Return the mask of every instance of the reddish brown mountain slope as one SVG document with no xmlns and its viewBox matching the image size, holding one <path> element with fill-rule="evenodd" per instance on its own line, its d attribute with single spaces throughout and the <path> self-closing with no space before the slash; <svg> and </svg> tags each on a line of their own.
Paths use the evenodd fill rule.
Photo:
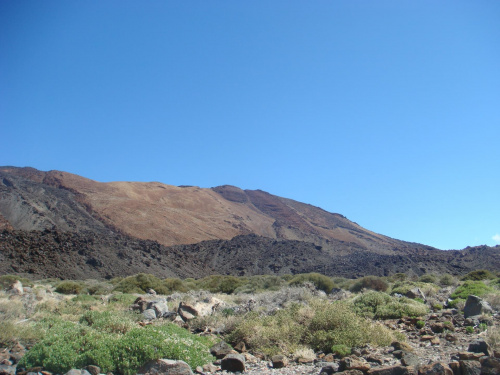
<svg viewBox="0 0 500 375">
<path fill-rule="evenodd" d="M 195 187 L 178 187 L 155 182 L 118 182 L 102 183 L 64 172 L 56 171 L 42 172 L 32 168 L 1 167 L 0 172 L 3 178 L 0 212 L 15 229 L 38 230 L 53 227 L 63 230 L 77 231 L 88 227 L 87 219 L 95 219 L 95 225 L 113 229 L 137 238 L 154 240 L 164 245 L 191 244 L 213 239 L 230 239 L 236 236 L 253 233 L 264 237 L 312 242 L 327 248 L 332 240 L 353 244 L 381 254 L 389 254 L 395 250 L 402 251 L 422 246 L 392 239 L 369 231 L 350 221 L 341 215 L 330 213 L 316 207 L 280 197 L 261 191 L 242 190 L 232 186 L 222 186 L 211 189 Z M 63 218 L 74 215 L 64 223 L 60 216 L 50 219 L 55 205 L 46 195 L 49 189 L 55 194 L 66 194 L 67 205 L 77 207 L 78 213 L 64 214 Z M 25 211 L 30 207 L 39 215 L 35 219 Z M 14 200 L 12 194 L 18 194 Z"/>
</svg>

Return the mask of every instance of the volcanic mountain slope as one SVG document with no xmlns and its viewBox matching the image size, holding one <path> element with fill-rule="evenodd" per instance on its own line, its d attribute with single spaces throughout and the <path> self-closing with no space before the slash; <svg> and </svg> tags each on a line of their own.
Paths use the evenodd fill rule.
<svg viewBox="0 0 500 375">
<path fill-rule="evenodd" d="M 338 214 L 329 213 L 319 208 L 259 191 L 244 190 L 231 186 L 222 186 L 211 189 L 169 186 L 157 182 L 145 183 L 123 182 L 102 183 L 59 171 L 42 172 L 32 168 L 2 167 L 0 173 L 0 273 L 15 273 L 39 277 L 84 278 L 107 278 L 144 272 L 163 277 L 201 277 L 212 274 L 252 275 L 314 272 L 351 277 L 367 275 L 387 275 L 397 272 L 412 272 L 418 274 L 429 272 L 461 274 L 480 268 L 495 270 L 500 269 L 500 248 L 471 248 L 460 251 L 441 251 L 427 246 L 399 241 L 368 231 Z"/>
<path fill-rule="evenodd" d="M 406 253 L 430 247 L 397 240 L 369 231 L 350 221 L 341 215 L 327 212 L 314 206 L 275 196 L 259 190 L 244 190 L 231 186 L 222 186 L 210 189 L 195 187 L 178 187 L 159 183 L 119 182 L 102 183 L 64 172 L 55 171 L 43 172 L 30 168 L 2 167 L 0 171 L 0 214 L 16 229 L 32 230 L 51 229 L 76 232 L 87 230 L 101 232 L 109 230 L 142 239 L 154 240 L 165 246 L 197 243 L 201 241 L 215 239 L 230 239 L 238 235 L 253 234 L 269 238 L 312 242 L 338 255 L 350 254 L 353 247 L 360 247 L 367 251 L 385 255 Z"/>
</svg>

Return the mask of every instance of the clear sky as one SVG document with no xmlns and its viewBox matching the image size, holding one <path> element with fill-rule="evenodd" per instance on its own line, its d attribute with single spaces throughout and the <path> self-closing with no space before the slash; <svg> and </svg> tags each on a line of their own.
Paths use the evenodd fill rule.
<svg viewBox="0 0 500 375">
<path fill-rule="evenodd" d="M 167 184 L 211 187 L 228 183 L 246 189 L 260 189 L 339 213 L 366 228 L 399 239 L 427 244 L 443 249 L 500 243 L 500 0 L 467 1 L 360 1 L 356 0 L 316 1 L 126 1 L 58 1 L 2 0 L 0 6 L 0 165 L 30 166 L 43 170 L 62 170 L 100 181 L 159 181 Z"/>
</svg>

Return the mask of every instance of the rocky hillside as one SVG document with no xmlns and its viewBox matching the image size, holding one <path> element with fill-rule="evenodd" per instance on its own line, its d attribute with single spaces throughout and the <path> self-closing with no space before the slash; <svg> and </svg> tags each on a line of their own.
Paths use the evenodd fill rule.
<svg viewBox="0 0 500 375">
<path fill-rule="evenodd" d="M 341 215 L 327 212 L 319 208 L 259 191 L 242 190 L 232 186 L 222 186 L 211 189 L 169 186 L 157 182 L 145 183 L 121 182 L 101 183 L 63 172 L 43 172 L 30 168 L 1 167 L 0 175 L 0 273 L 17 273 L 36 277 L 89 278 L 107 278 L 145 272 L 164 277 L 202 277 L 214 273 L 235 275 L 286 274 L 313 272 L 350 277 L 357 277 L 370 274 L 382 276 L 398 272 L 412 272 L 420 275 L 425 272 L 461 274 L 480 268 L 500 270 L 500 247 L 469 248 L 462 251 L 441 251 L 428 246 L 401 241 L 371 232 L 350 221 Z"/>
<path fill-rule="evenodd" d="M 192 244 L 211 239 L 230 239 L 238 235 L 253 234 L 270 238 L 311 242 L 327 248 L 332 248 L 330 241 L 348 243 L 379 254 L 390 254 L 406 252 L 429 247 L 396 240 L 367 230 L 341 215 L 327 212 L 317 207 L 272 195 L 262 191 L 243 190 L 232 186 L 222 186 L 210 189 L 195 187 L 179 187 L 158 183 L 120 182 L 102 183 L 64 172 L 55 171 L 43 172 L 30 168 L 0 167 L 0 213 L 15 229 L 32 230 L 54 229 L 77 232 L 88 230 L 101 232 L 107 228 L 133 237 L 157 241 L 164 245 Z"/>
</svg>

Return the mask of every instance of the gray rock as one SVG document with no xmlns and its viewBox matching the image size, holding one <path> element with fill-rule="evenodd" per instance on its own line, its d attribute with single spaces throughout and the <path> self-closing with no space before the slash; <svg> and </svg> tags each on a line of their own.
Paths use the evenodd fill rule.
<svg viewBox="0 0 500 375">
<path fill-rule="evenodd" d="M 437 362 L 435 362 L 430 364 L 422 366 L 419 369 L 419 375 L 453 375 L 453 372 L 449 366 L 445 363 Z"/>
<path fill-rule="evenodd" d="M 64 375 L 90 375 L 90 373 L 88 371 L 79 369 L 71 369 Z"/>
<path fill-rule="evenodd" d="M 243 355 L 239 354 L 229 354 L 221 360 L 221 369 L 226 371 L 233 372 L 244 372 L 245 370 L 245 359 Z"/>
<path fill-rule="evenodd" d="M 419 356 L 413 353 L 407 352 L 403 352 L 401 358 L 401 363 L 405 366 L 412 366 L 416 368 L 420 365 L 421 361 Z"/>
<path fill-rule="evenodd" d="M 193 306 L 192 306 L 184 302 L 180 302 L 178 309 L 178 313 L 184 321 L 187 321 L 193 319 L 200 314 L 199 313 Z"/>
<path fill-rule="evenodd" d="M 337 363 L 332 362 L 330 363 L 325 363 L 322 368 L 319 374 L 322 375 L 331 375 L 337 373 L 339 367 Z"/>
<path fill-rule="evenodd" d="M 415 373 L 411 371 L 406 367 L 402 366 L 387 366 L 389 367 L 385 367 L 374 369 L 372 369 L 367 372 L 368 375 L 410 375 Z"/>
<path fill-rule="evenodd" d="M 23 295 L 24 293 L 23 287 L 21 282 L 18 280 L 16 280 L 10 287 L 8 290 L 8 293 L 12 295 Z"/>
<path fill-rule="evenodd" d="M 157 317 L 163 317 L 167 312 L 168 314 L 168 307 L 166 301 L 162 300 L 158 300 L 156 301 L 148 302 L 147 309 L 151 309 L 155 310 L 156 316 Z"/>
<path fill-rule="evenodd" d="M 16 373 L 16 366 L 2 365 L 0 365 L 0 374 L 3 375 L 15 375 Z"/>
<path fill-rule="evenodd" d="M 192 375 L 193 373 L 191 369 L 187 363 L 183 361 L 179 361 L 166 359 L 159 359 L 148 362 L 137 370 L 137 374 L 150 375 Z"/>
<path fill-rule="evenodd" d="M 474 316 L 480 315 L 487 312 L 492 312 L 491 306 L 485 301 L 479 297 L 473 295 L 469 295 L 466 302 L 464 309 L 464 317 L 466 318 Z"/>
<path fill-rule="evenodd" d="M 496 375 L 500 374 L 500 358 L 488 357 L 484 357 L 480 359 L 481 367 L 481 375 Z"/>
<path fill-rule="evenodd" d="M 92 365 L 88 365 L 86 369 L 92 375 L 99 375 L 101 372 L 101 368 L 97 366 Z"/>
<path fill-rule="evenodd" d="M 288 366 L 288 364 L 289 362 L 287 357 L 283 355 L 275 355 L 271 357 L 272 367 L 275 368 L 282 368 Z"/>
<path fill-rule="evenodd" d="M 153 320 L 157 318 L 156 313 L 154 309 L 147 309 L 142 313 L 144 318 L 144 319 L 149 320 Z"/>
<path fill-rule="evenodd" d="M 487 356 L 491 356 L 492 352 L 490 346 L 483 340 L 477 340 L 470 343 L 468 349 L 469 352 L 478 353 L 483 353 Z"/>
<path fill-rule="evenodd" d="M 224 341 L 220 341 L 220 342 L 214 345 L 210 348 L 210 353 L 218 359 L 222 359 L 227 355 L 233 353 L 233 349 L 225 342 Z"/>
<path fill-rule="evenodd" d="M 413 288 L 406 293 L 405 296 L 412 299 L 419 298 L 425 301 L 426 299 L 424 293 L 419 289 L 421 288 Z"/>
<path fill-rule="evenodd" d="M 479 361 L 459 361 L 460 365 L 461 375 L 480 375 L 481 373 L 481 365 Z"/>
</svg>

